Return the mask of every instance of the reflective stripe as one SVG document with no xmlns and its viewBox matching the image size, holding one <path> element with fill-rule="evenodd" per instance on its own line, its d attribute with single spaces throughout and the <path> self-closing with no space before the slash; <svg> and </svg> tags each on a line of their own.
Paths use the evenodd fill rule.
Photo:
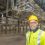
<svg viewBox="0 0 45 45">
<path fill-rule="evenodd" d="M 40 38 L 42 31 L 43 30 L 41 30 L 38 35 L 38 39 L 37 44 L 40 45 Z"/>
</svg>

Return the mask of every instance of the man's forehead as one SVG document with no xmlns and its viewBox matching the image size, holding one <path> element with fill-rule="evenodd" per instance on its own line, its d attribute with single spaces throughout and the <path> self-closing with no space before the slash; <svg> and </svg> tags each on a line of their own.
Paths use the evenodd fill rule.
<svg viewBox="0 0 45 45">
<path fill-rule="evenodd" d="M 32 20 L 29 22 L 38 22 L 36 20 Z"/>
</svg>

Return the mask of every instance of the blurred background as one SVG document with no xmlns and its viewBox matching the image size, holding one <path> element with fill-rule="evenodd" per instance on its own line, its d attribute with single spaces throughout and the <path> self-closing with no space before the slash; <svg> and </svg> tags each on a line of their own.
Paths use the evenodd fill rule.
<svg viewBox="0 0 45 45">
<path fill-rule="evenodd" d="M 29 29 L 28 22 L 27 24 L 27 19 L 28 15 L 33 14 L 31 13 L 35 13 L 39 18 L 40 22 L 40 28 L 44 30 L 45 32 L 45 0 L 0 0 L 0 45 L 25 45 L 25 35 L 26 33 Z"/>
</svg>

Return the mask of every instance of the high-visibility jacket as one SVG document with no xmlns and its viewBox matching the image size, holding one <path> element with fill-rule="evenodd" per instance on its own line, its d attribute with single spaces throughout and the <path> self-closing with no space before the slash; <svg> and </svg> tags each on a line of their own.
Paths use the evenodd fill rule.
<svg viewBox="0 0 45 45">
<path fill-rule="evenodd" d="M 29 30 L 26 34 L 26 45 L 45 45 L 45 32 L 39 29 L 35 32 L 30 32 Z"/>
</svg>

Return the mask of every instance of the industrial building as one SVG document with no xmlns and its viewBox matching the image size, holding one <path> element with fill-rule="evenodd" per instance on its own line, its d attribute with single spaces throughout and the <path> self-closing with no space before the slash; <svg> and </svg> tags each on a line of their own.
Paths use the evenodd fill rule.
<svg viewBox="0 0 45 45">
<path fill-rule="evenodd" d="M 27 24 L 27 19 L 28 15 L 32 14 L 33 13 L 37 15 L 39 17 L 40 21 L 40 28 L 44 30 L 45 32 L 45 0 L 0 0 L 0 45 L 25 45 L 25 35 L 26 33 L 29 29 L 28 22 Z M 20 39 L 20 43 L 19 41 Z M 22 37 L 23 37 L 23 38 L 22 39 Z"/>
</svg>

